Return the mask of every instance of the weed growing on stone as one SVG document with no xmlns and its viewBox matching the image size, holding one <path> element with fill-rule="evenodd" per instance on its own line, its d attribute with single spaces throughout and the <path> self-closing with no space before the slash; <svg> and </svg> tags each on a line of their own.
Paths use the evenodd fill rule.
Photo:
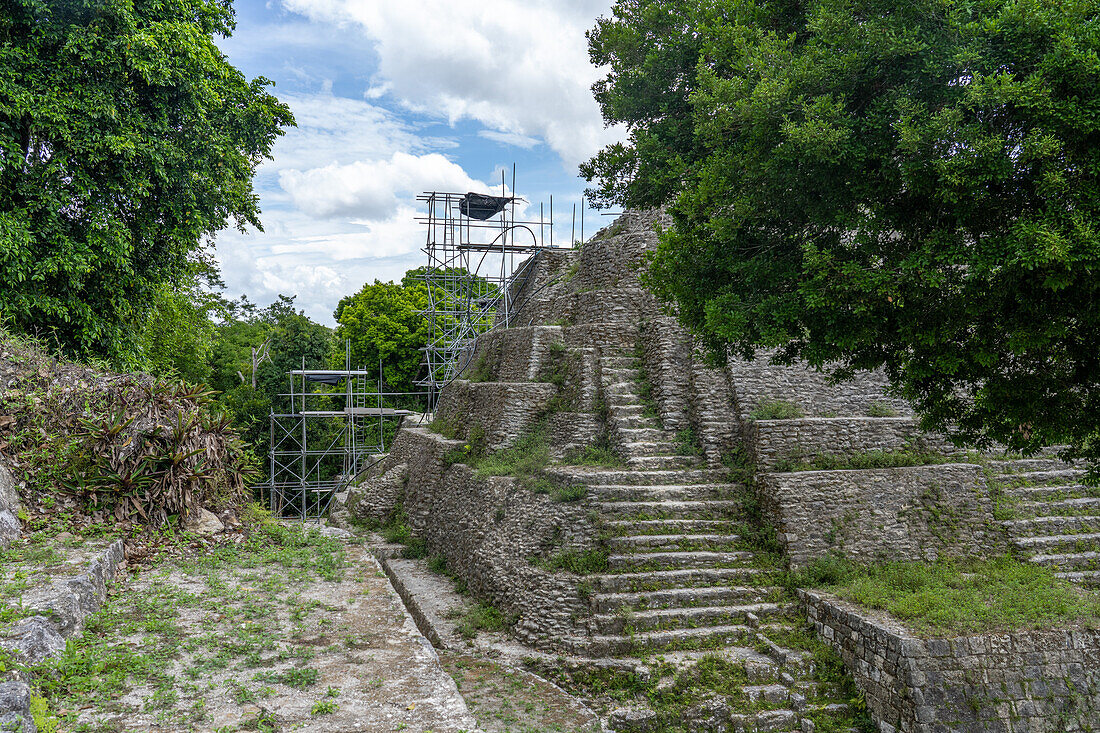
<svg viewBox="0 0 1100 733">
<path fill-rule="evenodd" d="M 883 401 L 873 401 L 868 407 L 866 411 L 866 416 L 876 418 L 889 418 L 896 417 L 901 413 Z"/>
<path fill-rule="evenodd" d="M 766 400 L 760 400 L 749 415 L 749 419 L 756 420 L 773 420 L 794 419 L 803 417 L 804 413 L 797 403 L 786 400 Z"/>
<path fill-rule="evenodd" d="M 605 549 L 600 548 L 581 551 L 571 549 L 560 552 L 543 559 L 537 559 L 532 563 L 547 570 L 564 570 L 578 574 L 589 574 L 606 572 L 608 565 L 608 554 Z"/>
</svg>

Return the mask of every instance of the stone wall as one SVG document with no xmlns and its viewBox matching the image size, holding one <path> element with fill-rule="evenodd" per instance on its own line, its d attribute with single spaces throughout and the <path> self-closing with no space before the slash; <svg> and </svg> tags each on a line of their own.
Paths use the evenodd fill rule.
<svg viewBox="0 0 1100 733">
<path fill-rule="evenodd" d="M 1094 629 L 1064 628 L 927 639 L 918 638 L 890 618 L 868 612 L 824 594 L 801 591 L 800 596 L 819 635 L 839 652 L 854 676 L 882 733 L 939 733 L 979 731 L 986 733 L 1056 733 L 1100 730 L 1100 631 Z"/>
<path fill-rule="evenodd" d="M 587 502 L 554 502 L 549 495 L 537 494 L 508 477 L 480 479 L 464 464 L 447 465 L 442 456 L 463 442 L 446 439 L 424 428 L 403 428 L 389 455 L 360 488 L 351 490 L 347 505 L 360 520 L 369 506 L 379 513 L 370 518 L 382 519 L 391 512 L 382 505 L 392 495 L 393 479 L 399 477 L 399 497 L 413 535 L 425 543 L 427 554 L 446 558 L 448 571 L 465 582 L 475 596 L 489 601 L 507 616 L 519 617 L 515 629 L 520 640 L 540 648 L 553 649 L 555 641 L 576 633 L 575 620 L 590 611 L 578 588 L 579 576 L 546 570 L 532 563 L 532 558 L 546 558 L 568 549 L 582 551 L 596 547 L 597 531 L 590 519 Z"/>
<path fill-rule="evenodd" d="M 552 384 L 536 382 L 495 382 L 473 383 L 456 379 L 440 393 L 435 415 L 457 431 L 456 437 L 469 439 L 474 428 L 480 429 L 486 447 L 493 450 L 509 447 L 530 430 L 545 412 L 552 399 L 558 394 L 558 389 Z"/>
<path fill-rule="evenodd" d="M 945 454 L 956 453 L 955 447 L 942 437 L 922 432 L 913 418 L 867 418 L 845 417 L 841 418 L 802 418 L 782 420 L 746 420 L 744 431 L 751 455 L 761 470 L 772 470 L 784 462 L 811 459 L 815 456 L 848 456 L 877 451 L 889 452 L 910 449 Z"/>
<path fill-rule="evenodd" d="M 789 555 L 792 566 L 801 566 L 834 550 L 860 561 L 899 560 L 934 560 L 941 556 L 980 557 L 1007 552 L 1007 540 L 993 519 L 987 486 L 980 466 L 967 464 L 945 464 L 899 468 L 763 474 L 760 482 L 761 500 Z"/>
<path fill-rule="evenodd" d="M 771 363 L 772 350 L 760 350 L 753 361 L 730 357 L 727 368 L 736 391 L 737 407 L 741 418 L 747 418 L 759 404 L 769 401 L 783 401 L 795 403 L 806 416 L 867 416 L 873 405 L 889 407 L 900 416 L 912 415 L 912 410 L 905 401 L 885 396 L 888 381 L 882 372 L 860 372 L 851 380 L 835 384 L 829 380 L 828 375 L 801 364 L 783 365 Z"/>
<path fill-rule="evenodd" d="M 494 381 L 507 382 L 529 382 L 538 381 L 538 376 L 549 355 L 553 343 L 562 341 L 562 328 L 558 326 L 530 326 L 526 327 L 493 330 L 483 335 L 477 340 L 475 352 L 468 360 L 462 376 L 468 379 L 472 374 L 485 373 L 493 375 Z"/>
</svg>

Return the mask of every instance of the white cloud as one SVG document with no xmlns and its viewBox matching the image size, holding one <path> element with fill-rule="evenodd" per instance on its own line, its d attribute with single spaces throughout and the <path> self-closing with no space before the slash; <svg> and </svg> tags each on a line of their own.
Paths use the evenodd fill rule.
<svg viewBox="0 0 1100 733">
<path fill-rule="evenodd" d="M 589 87 L 601 75 L 588 61 L 585 33 L 599 15 L 610 10 L 611 0 L 485 0 L 474 5 L 446 0 L 424 0 L 414 3 L 385 0 L 282 0 L 285 7 L 320 22 L 359 27 L 374 42 L 379 61 L 378 76 L 391 86 L 385 89 L 415 111 L 441 116 L 453 121 L 475 119 L 493 131 L 529 138 L 542 137 L 570 168 L 621 135 L 619 131 L 605 129 Z"/>
<path fill-rule="evenodd" d="M 518 147 L 525 149 L 530 149 L 538 145 L 540 141 L 536 138 L 516 133 L 500 132 L 492 130 L 482 130 L 477 134 L 483 138 L 506 145 Z"/>
<path fill-rule="evenodd" d="M 457 191 L 482 190 L 487 185 L 473 180 L 460 166 L 437 153 L 416 156 L 396 151 L 388 160 L 356 161 L 349 164 L 333 164 L 305 171 L 285 170 L 280 173 L 280 184 L 300 210 L 315 217 L 354 216 L 371 222 L 392 218 L 401 200 L 408 200 L 423 190 Z"/>
</svg>

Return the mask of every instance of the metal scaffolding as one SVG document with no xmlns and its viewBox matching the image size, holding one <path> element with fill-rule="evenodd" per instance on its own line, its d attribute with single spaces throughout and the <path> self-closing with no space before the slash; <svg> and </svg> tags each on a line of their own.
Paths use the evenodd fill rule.
<svg viewBox="0 0 1100 733">
<path fill-rule="evenodd" d="M 428 288 L 429 306 L 426 312 L 431 335 L 425 351 L 426 370 L 416 384 L 428 388 L 434 397 L 442 387 L 461 374 L 472 352 L 471 346 L 478 337 L 496 326 L 507 327 L 514 311 L 515 289 L 510 284 L 533 261 L 532 254 L 553 244 L 553 198 L 548 218 L 540 204 L 538 219 L 516 220 L 517 208 L 527 203 L 523 199 L 508 195 L 502 180 L 502 197 L 471 193 L 427 192 L 417 198 L 426 205 L 427 215 L 416 218 L 428 229 L 424 251 L 427 261 L 423 276 Z M 495 201 L 498 208 L 488 205 L 478 206 L 489 200 Z"/>
<path fill-rule="evenodd" d="M 415 412 L 384 406 L 387 399 L 411 396 L 418 393 L 385 392 L 380 372 L 357 369 L 332 370 L 306 369 L 304 363 L 302 369 L 289 372 L 291 392 L 280 396 L 290 399 L 292 413 L 270 413 L 269 494 L 270 510 L 278 516 L 297 516 L 304 520 L 326 515 L 333 497 L 387 451 L 387 434 L 392 434 L 401 420 Z M 342 387 L 338 390 L 323 390 L 324 385 Z"/>
</svg>

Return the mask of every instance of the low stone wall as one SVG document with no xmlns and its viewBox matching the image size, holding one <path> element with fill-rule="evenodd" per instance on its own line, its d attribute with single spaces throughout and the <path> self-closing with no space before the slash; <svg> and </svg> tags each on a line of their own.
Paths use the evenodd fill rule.
<svg viewBox="0 0 1100 733">
<path fill-rule="evenodd" d="M 788 365 L 771 364 L 772 350 L 761 350 L 753 360 L 730 357 L 727 366 L 741 419 L 748 418 L 754 409 L 764 401 L 782 401 L 795 403 L 806 416 L 867 416 L 873 405 L 878 404 L 895 410 L 899 416 L 912 415 L 912 410 L 905 401 L 885 396 L 888 381 L 882 372 L 860 372 L 851 380 L 835 384 L 830 381 L 827 375 L 802 364 Z"/>
<path fill-rule="evenodd" d="M 428 553 L 446 558 L 448 571 L 464 581 L 476 597 L 487 599 L 504 614 L 519 617 L 515 629 L 520 640 L 540 648 L 555 649 L 556 640 L 578 633 L 574 621 L 590 611 L 578 588 L 580 578 L 564 572 L 551 572 L 533 564 L 532 559 L 545 558 L 568 549 L 583 551 L 597 546 L 597 530 L 590 518 L 587 502 L 555 503 L 549 495 L 537 494 L 506 477 L 479 479 L 466 464 L 444 465 L 443 456 L 461 441 L 448 440 L 423 428 L 402 429 L 388 458 L 374 470 L 377 478 L 395 471 L 402 477 L 400 499 L 414 537 L 424 541 Z M 356 497 L 353 489 L 348 505 L 376 506 L 376 501 Z M 369 478 L 360 489 L 368 494 L 372 491 Z"/>
<path fill-rule="evenodd" d="M 980 466 L 968 464 L 945 464 L 899 468 L 763 474 L 759 488 L 763 505 L 788 553 L 792 566 L 802 566 L 831 551 L 838 551 L 866 563 L 882 560 L 933 560 L 941 556 L 987 556 L 1007 551 L 1007 540 L 994 521 L 986 483 Z"/>
<path fill-rule="evenodd" d="M 744 430 L 746 442 L 757 466 L 762 470 L 772 470 L 787 461 L 809 460 L 818 455 L 829 456 L 849 456 L 876 451 L 895 451 L 910 449 L 946 454 L 956 453 L 955 447 L 942 437 L 921 431 L 916 420 L 909 418 L 840 417 L 836 418 L 800 418 L 796 419 L 747 421 Z"/>
<path fill-rule="evenodd" d="M 437 417 L 447 422 L 459 431 L 459 437 L 470 439 L 470 430 L 476 426 L 482 429 L 486 447 L 493 450 L 510 447 L 536 423 L 559 390 L 552 384 L 536 382 L 495 382 L 473 383 L 458 379 L 448 385 L 440 394 L 436 410 Z"/>
<path fill-rule="evenodd" d="M 803 591 L 799 594 L 819 635 L 839 652 L 866 698 L 869 710 L 883 733 L 939 733 L 979 731 L 986 733 L 1056 733 L 1100 730 L 1100 630 L 1069 628 L 926 639 L 918 638 L 884 614 L 873 614 L 825 594 Z"/>
</svg>

